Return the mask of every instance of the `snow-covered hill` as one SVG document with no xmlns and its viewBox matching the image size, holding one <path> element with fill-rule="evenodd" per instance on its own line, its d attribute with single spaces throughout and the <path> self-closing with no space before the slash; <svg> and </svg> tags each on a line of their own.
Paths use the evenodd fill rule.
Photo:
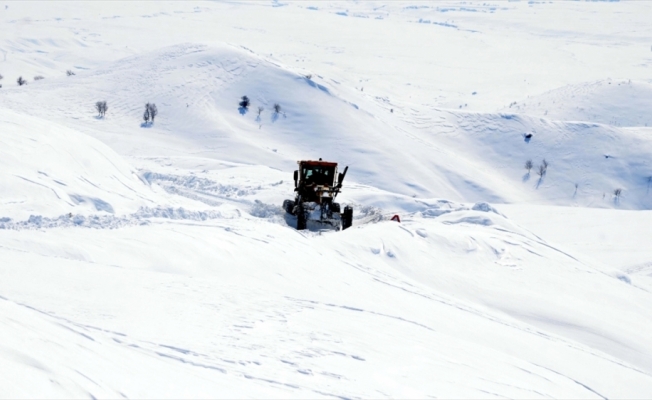
<svg viewBox="0 0 652 400">
<path fill-rule="evenodd" d="M 648 3 L 555 3 L 237 2 L 151 2 L 122 4 L 8 3 L 0 13 L 0 75 L 0 278 L 0 397 L 151 397 L 374 398 L 378 397 L 647 398 L 652 391 L 652 288 L 649 220 L 652 207 L 652 134 L 646 111 L 650 106 L 649 54 L 636 51 L 649 38 Z M 298 160 L 322 157 L 350 167 L 339 202 L 355 207 L 353 228 L 340 232 L 312 226 L 301 233 L 279 205 L 293 194 L 292 172 Z M 159 113 L 153 123 L 143 123 L 144 104 L 156 103 Z M 109 106 L 106 116 L 98 117 L 93 104 L 105 99 Z M 252 101 L 248 110 L 237 107 L 245 94 Z M 27 86 L 14 84 L 20 74 L 28 78 Z M 560 19 L 574 22 L 560 31 Z"/>
<path fill-rule="evenodd" d="M 597 207 L 650 208 L 652 199 L 647 194 L 647 180 L 652 174 L 648 155 L 652 150 L 645 131 L 623 131 L 618 128 L 591 123 L 568 123 L 508 114 L 482 114 L 437 109 L 415 113 L 405 111 L 390 112 L 382 103 L 342 88 L 325 77 L 307 77 L 246 50 L 228 45 L 201 45 L 183 44 L 123 59 L 98 70 L 9 90 L 3 95 L 7 106 L 89 132 L 121 153 L 131 156 L 197 155 L 243 164 L 260 164 L 291 171 L 298 158 L 320 158 L 337 160 L 351 167 L 350 180 L 409 196 L 442 197 L 458 201 L 539 202 L 566 205 L 576 204 Z M 153 125 L 143 125 L 140 118 L 145 101 L 157 103 L 160 114 Z M 97 100 L 107 100 L 110 110 L 106 118 L 100 119 L 90 110 Z M 536 169 L 543 159 L 552 165 L 543 178 L 536 174 Z M 237 108 L 240 97 L 246 95 L 252 100 L 248 110 Z M 529 174 L 523 167 L 528 158 L 537 164 Z M 273 110 L 274 103 L 282 106 L 279 114 Z M 616 198 L 613 193 L 619 188 L 624 193 Z"/>
<path fill-rule="evenodd" d="M 152 192 L 125 161 L 104 144 L 84 134 L 52 122 L 6 110 L 0 110 L 0 141 L 3 145 L 0 151 L 0 169 L 2 207 L 0 213 L 6 218 L 28 219 L 29 215 L 54 217 L 69 213 L 80 213 L 85 214 L 102 212 L 111 214 L 132 212 L 143 206 L 159 204 L 163 200 Z"/>
<path fill-rule="evenodd" d="M 652 117 L 649 110 L 652 109 L 652 84 L 644 81 L 620 80 L 608 79 L 571 85 L 556 89 L 537 96 L 530 97 L 519 102 L 515 102 L 502 112 L 523 113 L 561 121 L 580 121 L 593 122 L 620 127 L 652 127 Z"/>
</svg>

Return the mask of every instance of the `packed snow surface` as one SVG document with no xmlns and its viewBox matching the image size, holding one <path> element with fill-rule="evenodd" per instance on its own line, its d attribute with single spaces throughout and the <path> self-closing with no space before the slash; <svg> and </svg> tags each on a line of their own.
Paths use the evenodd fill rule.
<svg viewBox="0 0 652 400">
<path fill-rule="evenodd" d="M 650 2 L 572 2 L 197 2 L 107 2 L 10 2 L 0 7 L 0 176 L 0 398 L 426 398 L 649 398 L 652 391 L 652 161 Z M 293 198 L 295 161 L 321 158 L 350 167 L 337 201 L 355 208 L 353 227 L 341 232 L 311 223 L 306 231 L 296 231 L 296 219 L 280 208 L 284 199 Z M 146 103 L 156 103 L 159 113 L 152 123 L 142 118 Z M 105 117 L 93 110 L 96 101 L 108 102 Z M 237 105 L 245 94 L 251 100 L 248 109 Z"/>
</svg>

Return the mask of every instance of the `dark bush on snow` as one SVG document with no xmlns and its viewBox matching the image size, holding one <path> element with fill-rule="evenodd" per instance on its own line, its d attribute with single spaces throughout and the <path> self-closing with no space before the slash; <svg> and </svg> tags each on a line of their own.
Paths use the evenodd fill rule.
<svg viewBox="0 0 652 400">
<path fill-rule="evenodd" d="M 240 101 L 239 104 L 240 107 L 243 108 L 247 109 L 249 107 L 250 103 L 250 101 L 248 97 L 246 96 L 242 96 Z"/>
</svg>

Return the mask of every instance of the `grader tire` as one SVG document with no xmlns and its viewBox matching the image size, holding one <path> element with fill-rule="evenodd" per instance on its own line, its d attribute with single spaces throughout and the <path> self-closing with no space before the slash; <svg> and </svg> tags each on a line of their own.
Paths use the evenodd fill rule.
<svg viewBox="0 0 652 400">
<path fill-rule="evenodd" d="M 297 211 L 297 230 L 305 230 L 307 226 L 307 221 L 306 214 L 304 209 L 303 204 L 299 204 Z"/>
</svg>

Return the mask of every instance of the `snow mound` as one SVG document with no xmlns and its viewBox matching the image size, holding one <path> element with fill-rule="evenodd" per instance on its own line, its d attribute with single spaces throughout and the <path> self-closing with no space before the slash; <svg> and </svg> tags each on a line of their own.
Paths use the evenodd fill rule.
<svg viewBox="0 0 652 400">
<path fill-rule="evenodd" d="M 97 140 L 67 127 L 3 109 L 0 114 L 0 164 L 0 216 L 23 219 L 31 215 L 51 216 L 72 213 L 92 213 L 119 214 L 134 211 L 142 206 L 154 204 L 157 197 L 138 177 L 133 169 L 108 147 Z"/>
<path fill-rule="evenodd" d="M 588 121 L 622 127 L 635 127 L 652 126 L 652 115 L 650 111 L 652 107 L 652 84 L 648 82 L 625 80 L 614 80 L 608 79 L 565 86 L 515 103 L 501 111 L 506 112 L 515 112 L 539 116 L 562 121 Z"/>
</svg>

